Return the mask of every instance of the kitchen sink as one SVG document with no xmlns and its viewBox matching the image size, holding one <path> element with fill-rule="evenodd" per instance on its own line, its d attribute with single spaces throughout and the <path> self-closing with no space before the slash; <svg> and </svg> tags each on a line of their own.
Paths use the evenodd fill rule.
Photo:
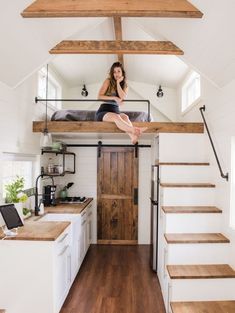
<svg viewBox="0 0 235 313">
<path fill-rule="evenodd" d="M 69 221 L 71 222 L 78 218 L 78 215 L 76 214 L 72 214 L 56 213 L 47 213 L 39 219 L 37 220 L 40 221 Z"/>
</svg>

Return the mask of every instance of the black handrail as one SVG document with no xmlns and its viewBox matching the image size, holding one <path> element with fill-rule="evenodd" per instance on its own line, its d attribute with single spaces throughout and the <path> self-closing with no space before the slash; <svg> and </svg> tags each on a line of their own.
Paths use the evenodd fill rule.
<svg viewBox="0 0 235 313">
<path fill-rule="evenodd" d="M 217 164 L 219 168 L 221 177 L 227 180 L 228 182 L 229 175 L 228 177 L 228 173 L 224 174 L 221 167 L 216 151 L 210 134 L 209 129 L 206 122 L 203 112 L 204 110 L 205 112 L 205 105 L 199 108 L 199 109 L 201 113 L 206 129 L 208 134 L 208 136 L 210 140 L 212 147 L 217 163 Z"/>
<path fill-rule="evenodd" d="M 54 101 L 73 102 L 99 102 L 106 101 L 108 100 L 92 99 L 40 99 L 42 98 L 35 97 L 35 103 L 40 102 L 50 102 Z M 129 100 L 123 100 L 123 102 L 147 102 L 148 107 L 147 111 L 148 115 L 148 119 L 149 123 L 151 121 L 150 114 L 150 101 L 146 99 L 140 100 L 142 99 L 139 99 L 135 100 L 131 99 Z"/>
</svg>

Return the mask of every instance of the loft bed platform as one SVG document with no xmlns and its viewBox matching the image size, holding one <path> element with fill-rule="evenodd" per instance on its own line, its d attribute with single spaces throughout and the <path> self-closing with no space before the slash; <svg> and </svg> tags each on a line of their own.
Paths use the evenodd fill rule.
<svg viewBox="0 0 235 313">
<path fill-rule="evenodd" d="M 114 123 L 110 122 L 81 121 L 48 121 L 47 124 L 48 131 L 51 133 L 124 133 L 118 129 Z M 133 126 L 144 127 L 149 127 L 144 133 L 148 134 L 167 133 L 204 133 L 204 123 L 186 123 L 178 122 L 180 123 L 164 122 L 133 122 Z M 33 121 L 33 133 L 43 132 L 45 125 L 45 121 Z"/>
</svg>

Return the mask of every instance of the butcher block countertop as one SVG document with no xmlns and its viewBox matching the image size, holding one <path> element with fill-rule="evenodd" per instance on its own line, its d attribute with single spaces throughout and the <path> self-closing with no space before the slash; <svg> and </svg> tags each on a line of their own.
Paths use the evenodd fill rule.
<svg viewBox="0 0 235 313">
<path fill-rule="evenodd" d="M 23 227 L 19 227 L 18 229 L 18 233 L 17 235 L 13 237 L 8 237 L 4 239 L 6 240 L 16 240 L 37 241 L 55 241 L 64 231 L 70 224 L 70 222 L 49 222 L 31 221 L 27 221 Z M 4 236 L 2 230 L 0 230 L 0 238 L 1 240 Z"/>
<path fill-rule="evenodd" d="M 66 222 L 44 221 L 40 222 L 41 216 L 33 216 L 26 220 L 25 219 L 25 223 L 23 227 L 19 227 L 17 236 L 11 237 L 6 237 L 5 240 L 12 240 L 45 241 L 55 241 L 63 232 L 70 224 L 70 222 Z M 84 203 L 74 204 L 73 203 L 69 204 L 58 204 L 55 206 L 45 207 L 45 214 L 47 213 L 76 214 L 80 214 L 94 198 L 88 198 Z M 0 228 L 0 240 L 5 236 Z"/>
<path fill-rule="evenodd" d="M 55 206 L 45 207 L 45 213 L 55 213 L 76 214 L 80 214 L 87 206 L 93 199 L 94 198 L 87 198 L 87 200 L 83 203 L 76 204 L 74 203 L 58 204 Z"/>
</svg>

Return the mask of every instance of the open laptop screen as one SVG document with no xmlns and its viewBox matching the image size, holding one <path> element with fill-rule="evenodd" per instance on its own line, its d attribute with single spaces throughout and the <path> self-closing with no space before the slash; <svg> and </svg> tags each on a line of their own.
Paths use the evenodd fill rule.
<svg viewBox="0 0 235 313">
<path fill-rule="evenodd" d="M 6 225 L 9 230 L 15 228 L 22 226 L 23 226 L 22 220 L 21 219 L 14 205 L 15 204 L 7 204 L 5 205 L 1 205 L 0 207 L 0 211 L 2 215 L 4 221 Z"/>
</svg>

